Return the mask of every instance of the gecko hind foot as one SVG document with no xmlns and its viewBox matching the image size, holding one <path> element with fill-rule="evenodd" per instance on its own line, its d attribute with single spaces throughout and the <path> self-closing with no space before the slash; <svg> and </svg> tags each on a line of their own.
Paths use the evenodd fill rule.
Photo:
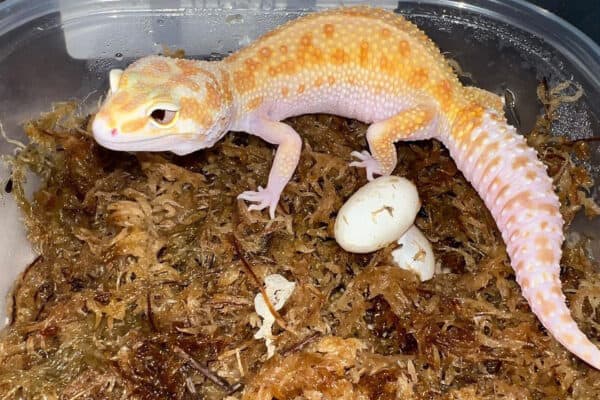
<svg viewBox="0 0 600 400">
<path fill-rule="evenodd" d="M 252 211 L 256 210 L 259 211 L 264 209 L 268 207 L 271 219 L 273 219 L 275 215 L 275 210 L 279 200 L 279 195 L 274 194 L 269 190 L 259 186 L 257 191 L 245 191 L 237 196 L 238 199 L 242 199 L 255 204 L 251 204 L 248 208 L 248 211 Z"/>
<path fill-rule="evenodd" d="M 371 182 L 374 178 L 374 174 L 383 175 L 379 164 L 377 160 L 375 160 L 369 152 L 365 150 L 361 151 L 363 152 L 353 151 L 350 155 L 360 160 L 358 161 L 353 161 L 348 165 L 354 167 L 365 168 L 366 170 L 367 179 Z"/>
</svg>

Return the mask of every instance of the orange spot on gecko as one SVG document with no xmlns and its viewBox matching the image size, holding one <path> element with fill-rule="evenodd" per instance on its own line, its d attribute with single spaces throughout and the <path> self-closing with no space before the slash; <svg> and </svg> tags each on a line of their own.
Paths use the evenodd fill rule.
<svg viewBox="0 0 600 400">
<path fill-rule="evenodd" d="M 391 36 L 391 32 L 390 29 L 386 28 L 383 28 L 380 33 L 383 38 L 387 38 Z"/>
<path fill-rule="evenodd" d="M 263 98 L 261 97 L 256 97 L 254 98 L 248 102 L 247 107 L 250 111 L 257 109 L 263 102 Z"/>
<path fill-rule="evenodd" d="M 483 145 L 485 141 L 489 138 L 489 134 L 486 132 L 481 132 L 472 142 L 472 147 L 473 149 L 477 149 Z"/>
<path fill-rule="evenodd" d="M 251 90 L 255 87 L 255 80 L 254 75 L 249 73 L 240 71 L 236 71 L 234 74 L 234 85 L 237 90 L 242 94 L 247 92 Z"/>
<path fill-rule="evenodd" d="M 260 63 L 256 61 L 251 58 L 250 58 L 244 61 L 244 63 L 247 70 L 251 73 L 256 70 L 257 70 L 260 65 Z"/>
<path fill-rule="evenodd" d="M 534 206 L 537 211 L 545 211 L 547 214 L 552 215 L 556 215 L 560 214 L 558 209 L 555 205 L 546 203 L 541 203 L 543 204 L 538 204 Z"/>
<path fill-rule="evenodd" d="M 197 82 L 196 82 L 188 76 L 184 75 L 183 73 L 172 78 L 171 81 L 172 85 L 166 85 L 169 87 L 173 87 L 178 85 L 182 85 L 187 87 L 194 91 L 196 91 L 200 90 L 200 87 Z"/>
<path fill-rule="evenodd" d="M 147 123 L 147 119 L 145 118 L 140 118 L 132 120 L 126 122 L 122 125 L 121 130 L 124 133 L 128 133 L 137 131 L 145 127 Z"/>
<path fill-rule="evenodd" d="M 537 175 L 535 171 L 531 170 L 530 170 L 525 174 L 526 178 L 530 181 L 534 181 L 536 179 Z"/>
<path fill-rule="evenodd" d="M 513 161 L 512 166 L 513 170 L 516 170 L 524 167 L 527 166 L 528 162 L 529 162 L 529 158 L 525 156 L 517 156 Z"/>
<path fill-rule="evenodd" d="M 329 75 L 328 78 L 328 84 L 330 85 L 334 85 L 336 80 L 334 76 L 333 75 Z"/>
<path fill-rule="evenodd" d="M 446 109 L 449 105 L 452 100 L 453 94 L 451 83 L 447 80 L 443 80 L 436 85 L 433 90 L 433 94 L 444 109 Z"/>
<path fill-rule="evenodd" d="M 277 68 L 273 67 L 269 67 L 268 71 L 269 75 L 273 77 L 277 75 Z"/>
<path fill-rule="evenodd" d="M 401 40 L 398 45 L 398 51 L 399 55 L 403 57 L 407 57 L 409 56 L 411 51 L 410 44 L 405 40 Z"/>
<path fill-rule="evenodd" d="M 272 54 L 272 50 L 268 47 L 263 47 L 259 50 L 259 54 L 261 58 L 266 59 L 270 58 L 270 57 Z"/>
<path fill-rule="evenodd" d="M 216 88 L 211 84 L 207 83 L 205 84 L 206 90 L 206 94 L 205 103 L 208 107 L 208 108 L 212 110 L 216 110 L 219 108 L 220 104 L 220 97 L 218 92 Z"/>
<path fill-rule="evenodd" d="M 452 133 L 456 141 L 463 142 L 469 139 L 473 130 L 476 125 L 480 125 L 483 116 L 484 108 L 476 104 L 472 104 L 458 111 Z M 484 176 L 486 175 L 484 171 Z"/>
<path fill-rule="evenodd" d="M 305 90 L 305 86 L 306 85 L 302 84 L 298 86 L 297 92 L 298 94 L 302 94 Z"/>
<path fill-rule="evenodd" d="M 560 319 L 563 324 L 566 324 L 572 322 L 572 317 L 567 313 L 565 313 L 561 315 Z"/>
<path fill-rule="evenodd" d="M 535 240 L 535 244 L 538 246 L 546 248 L 548 248 L 550 245 L 549 241 L 547 237 L 537 237 Z"/>
<path fill-rule="evenodd" d="M 180 99 L 181 113 L 182 115 L 193 120 L 199 124 L 203 127 L 208 127 L 213 123 L 211 116 L 212 112 L 209 111 L 204 104 L 199 103 L 195 98 L 189 97 L 183 97 Z"/>
<path fill-rule="evenodd" d="M 538 291 L 535 295 L 535 300 L 538 305 L 539 305 L 543 304 L 545 300 L 544 299 L 544 295 L 542 293 Z"/>
<path fill-rule="evenodd" d="M 292 60 L 286 60 L 282 65 L 282 70 L 288 74 L 292 74 L 295 73 L 296 69 L 296 63 Z"/>
<path fill-rule="evenodd" d="M 281 54 L 285 54 L 284 55 L 288 53 L 288 47 L 285 45 L 281 45 L 279 48 Z"/>
<path fill-rule="evenodd" d="M 418 88 L 424 86 L 427 81 L 429 76 L 428 72 L 425 68 L 419 67 L 414 70 L 410 76 L 408 80 L 408 84 L 413 87 Z"/>
<path fill-rule="evenodd" d="M 149 63 L 148 64 L 148 68 L 150 68 L 154 73 L 159 72 L 165 74 L 169 72 L 170 72 L 169 64 L 164 60 L 155 60 Z"/>
<path fill-rule="evenodd" d="M 309 33 L 307 33 L 303 35 L 300 40 L 300 44 L 305 47 L 310 46 L 312 43 L 312 35 Z"/>
<path fill-rule="evenodd" d="M 560 296 L 562 295 L 562 291 L 560 287 L 557 285 L 553 286 L 552 287 L 550 290 L 551 293 L 556 296 Z"/>
<path fill-rule="evenodd" d="M 318 64 L 322 63 L 324 59 L 322 50 L 313 46 L 310 46 L 307 50 L 307 54 L 309 57 L 310 62 L 315 63 L 313 64 Z"/>
<path fill-rule="evenodd" d="M 202 69 L 195 65 L 195 61 L 183 59 L 179 59 L 175 61 L 176 66 L 180 69 L 181 73 L 182 74 L 188 76 L 197 74 L 202 72 Z"/>
<path fill-rule="evenodd" d="M 540 225 L 541 230 L 545 230 L 548 226 L 548 222 L 546 221 L 542 221 Z"/>
<path fill-rule="evenodd" d="M 346 60 L 346 54 L 344 50 L 340 48 L 336 48 L 332 53 L 331 55 L 331 59 L 334 64 L 339 65 L 343 64 Z"/>
<path fill-rule="evenodd" d="M 333 24 L 325 24 L 323 28 L 323 32 L 326 38 L 332 38 L 334 35 L 335 29 Z"/>
<path fill-rule="evenodd" d="M 499 150 L 500 145 L 498 142 L 494 142 L 485 147 L 484 152 L 486 154 L 493 154 L 497 151 Z"/>
<path fill-rule="evenodd" d="M 555 262 L 555 258 L 553 253 L 551 249 L 549 248 L 545 248 L 543 249 L 538 251 L 537 256 L 538 260 L 543 263 L 547 264 L 551 264 Z"/>
<path fill-rule="evenodd" d="M 570 345 L 574 344 L 575 342 L 575 337 L 573 334 L 569 333 L 565 333 L 562 337 L 563 340 Z"/>
<path fill-rule="evenodd" d="M 318 88 L 324 84 L 324 79 L 321 77 L 319 77 L 315 80 L 314 85 L 314 86 Z"/>
<path fill-rule="evenodd" d="M 529 288 L 531 283 L 529 279 L 528 278 L 524 278 L 521 282 L 520 286 L 524 289 L 525 289 Z"/>
<path fill-rule="evenodd" d="M 232 102 L 233 98 L 233 94 L 230 87 L 230 80 L 229 73 L 222 69 L 220 69 L 223 78 L 221 81 L 221 92 L 224 97 L 226 103 Z"/>
<path fill-rule="evenodd" d="M 503 210 L 505 209 L 509 209 L 509 210 L 516 206 L 520 205 L 525 207 L 529 205 L 531 198 L 531 193 L 527 191 L 526 191 L 518 193 L 514 196 L 509 200 L 508 200 L 502 208 Z"/>
<path fill-rule="evenodd" d="M 548 316 L 552 315 L 556 310 L 556 306 L 553 302 L 544 300 L 540 305 L 540 310 L 543 315 Z"/>
<path fill-rule="evenodd" d="M 391 61 L 384 55 L 382 55 L 380 59 L 380 69 L 384 72 L 388 73 L 392 72 L 393 68 L 393 65 Z"/>
<path fill-rule="evenodd" d="M 287 97 L 289 93 L 289 89 L 285 86 L 284 85 L 281 89 L 281 93 L 283 97 Z"/>
<path fill-rule="evenodd" d="M 369 45 L 367 41 L 362 41 L 360 45 L 359 56 L 359 61 L 360 65 L 364 68 L 368 65 L 369 53 Z"/>
</svg>

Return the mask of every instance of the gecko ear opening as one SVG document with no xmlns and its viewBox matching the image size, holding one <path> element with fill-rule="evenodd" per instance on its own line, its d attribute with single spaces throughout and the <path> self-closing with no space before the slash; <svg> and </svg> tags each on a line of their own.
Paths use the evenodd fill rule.
<svg viewBox="0 0 600 400">
<path fill-rule="evenodd" d="M 122 73 L 123 73 L 123 70 L 119 69 L 113 69 L 109 72 L 109 76 L 110 88 L 111 92 L 114 93 L 117 91 Z"/>
</svg>

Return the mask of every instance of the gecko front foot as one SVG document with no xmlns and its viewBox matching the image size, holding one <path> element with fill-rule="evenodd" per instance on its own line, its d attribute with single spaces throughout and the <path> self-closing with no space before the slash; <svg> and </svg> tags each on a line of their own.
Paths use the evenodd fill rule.
<svg viewBox="0 0 600 400">
<path fill-rule="evenodd" d="M 252 203 L 256 203 L 249 206 L 248 209 L 250 211 L 256 210 L 260 211 L 268 207 L 269 209 L 269 214 L 272 220 L 275 215 L 275 210 L 279 200 L 280 194 L 278 193 L 274 193 L 267 187 L 266 189 L 260 186 L 259 186 L 257 191 L 246 191 L 240 194 L 237 198 L 240 199 L 245 200 Z"/>
<path fill-rule="evenodd" d="M 357 158 L 361 161 L 354 161 L 349 164 L 349 166 L 364 168 L 366 169 L 367 179 L 370 181 L 374 179 L 374 174 L 383 175 L 379 163 L 372 156 L 368 151 L 364 150 L 363 152 L 353 151 L 350 155 Z"/>
</svg>

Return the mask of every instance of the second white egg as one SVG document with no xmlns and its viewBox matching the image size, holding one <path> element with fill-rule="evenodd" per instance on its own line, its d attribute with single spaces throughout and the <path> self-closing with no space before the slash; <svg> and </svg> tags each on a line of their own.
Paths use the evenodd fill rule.
<svg viewBox="0 0 600 400">
<path fill-rule="evenodd" d="M 385 176 L 373 180 L 354 193 L 340 209 L 335 222 L 334 231 L 336 240 L 341 247 L 347 251 L 355 253 L 366 253 L 375 251 L 384 247 L 398 239 L 413 223 L 420 207 L 420 201 L 416 187 L 412 182 L 404 178 L 396 176 Z"/>
</svg>

